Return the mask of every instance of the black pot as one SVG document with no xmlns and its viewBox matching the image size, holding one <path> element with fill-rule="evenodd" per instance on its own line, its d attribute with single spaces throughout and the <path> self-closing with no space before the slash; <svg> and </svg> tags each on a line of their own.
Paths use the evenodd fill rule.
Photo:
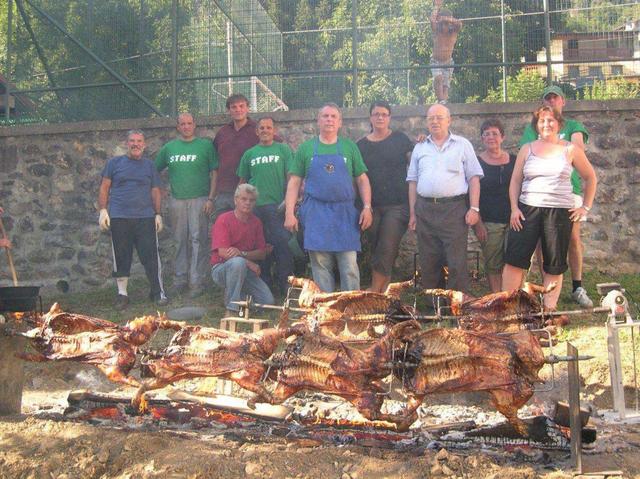
<svg viewBox="0 0 640 479">
<path fill-rule="evenodd" d="M 0 312 L 19 312 L 32 311 L 36 310 L 37 304 L 37 300 L 39 296 L 39 286 L 16 286 L 12 287 L 0 287 Z"/>
</svg>

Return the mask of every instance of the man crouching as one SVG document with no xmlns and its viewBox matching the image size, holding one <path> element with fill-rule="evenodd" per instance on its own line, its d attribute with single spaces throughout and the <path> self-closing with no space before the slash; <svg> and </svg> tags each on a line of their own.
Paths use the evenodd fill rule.
<svg viewBox="0 0 640 479">
<path fill-rule="evenodd" d="M 263 304 L 274 304 L 274 298 L 267 284 L 260 279 L 260 268 L 257 262 L 265 259 L 267 252 L 267 246 L 265 242 L 262 223 L 253 213 L 258 193 L 256 188 L 249 184 L 241 184 L 236 188 L 234 196 L 234 210 L 224 213 L 218 217 L 212 229 L 212 244 L 211 249 L 212 279 L 218 285 L 225 288 L 224 300 L 228 315 L 236 315 L 240 306 L 232 302 L 243 300 L 246 295 L 251 295 L 255 302 Z"/>
</svg>

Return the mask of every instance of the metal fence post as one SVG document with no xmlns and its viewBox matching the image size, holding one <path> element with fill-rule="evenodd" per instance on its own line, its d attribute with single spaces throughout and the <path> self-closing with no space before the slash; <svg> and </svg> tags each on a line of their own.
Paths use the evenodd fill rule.
<svg viewBox="0 0 640 479">
<path fill-rule="evenodd" d="M 13 0 L 8 0 L 7 21 L 7 34 L 6 57 L 6 65 L 5 102 L 5 118 L 10 121 L 10 84 L 12 76 L 11 73 L 12 38 L 13 33 L 12 32 Z"/>
<path fill-rule="evenodd" d="M 544 14 L 545 36 L 546 59 L 547 69 L 547 85 L 552 85 L 552 75 L 551 50 L 550 23 L 549 4 L 549 0 L 544 0 L 543 3 Z"/>
<path fill-rule="evenodd" d="M 172 35 L 171 58 L 171 117 L 177 117 L 177 85 L 178 53 L 177 55 L 178 43 L 178 0 L 172 0 Z"/>
<path fill-rule="evenodd" d="M 358 7 L 357 0 L 352 0 L 352 10 L 351 14 L 352 32 L 352 99 L 353 107 L 358 106 L 358 53 L 357 20 L 357 15 Z"/>
<path fill-rule="evenodd" d="M 502 68 L 503 90 L 503 102 L 507 102 L 507 94 L 508 96 L 507 87 L 506 52 L 506 38 L 505 25 L 504 4 L 504 0 L 501 0 L 501 30 L 502 58 L 503 64 Z"/>
</svg>

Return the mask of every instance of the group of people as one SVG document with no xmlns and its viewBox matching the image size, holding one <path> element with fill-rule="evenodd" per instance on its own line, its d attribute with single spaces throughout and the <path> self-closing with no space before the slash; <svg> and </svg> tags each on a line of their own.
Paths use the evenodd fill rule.
<svg viewBox="0 0 640 479">
<path fill-rule="evenodd" d="M 163 228 L 159 172 L 167 168 L 171 194 L 170 213 L 176 248 L 173 294 L 202 295 L 207 274 L 225 290 L 225 307 L 231 315 L 239 309 L 236 303 L 249 294 L 259 303 L 272 304 L 276 293 L 284 296 L 294 266 L 290 243 L 298 238 L 309 255 L 313 279 L 324 292 L 361 289 L 357 259 L 362 231 L 369 230 L 371 242 L 372 291 L 383 292 L 389 283 L 400 242 L 407 229 L 416 231 L 423 287 L 432 288 L 441 285 L 443 266 L 447 268 L 448 288 L 468 291 L 467 248 L 468 229 L 471 225 L 482 246 L 488 283 L 493 291 L 519 288 L 537 247 L 540 253 L 544 285 L 560 280 L 570 261 L 574 283 L 573 297 L 585 308 L 592 305 L 581 283 L 582 249 L 578 224 L 587 217 L 595 196 L 596 176 L 583 151 L 588 135 L 582 124 L 562 117 L 564 94 L 555 86 L 544 90 L 543 105 L 534 112 L 531 123 L 525 130 L 517 157 L 502 150 L 505 129 L 499 120 L 485 120 L 479 131 L 485 150 L 477 156 L 470 141 L 450 131 L 452 120 L 448 107 L 438 103 L 428 109 L 426 119 L 428 135 L 415 141 L 391 127 L 391 106 L 380 100 L 370 107 L 370 132 L 356 143 L 340 134 L 343 113 L 335 103 L 324 104 L 317 116 L 318 134 L 300 145 L 295 153 L 279 138 L 274 118 L 249 119 L 248 100 L 242 95 L 231 95 L 226 106 L 232 121 L 219 130 L 213 141 L 196 137 L 194 116 L 186 112 L 177 117 L 178 138 L 164 145 L 153 162 L 144 156 L 144 135 L 139 131 L 129 131 L 126 155 L 111 159 L 103 170 L 99 198 L 101 228 L 111 228 L 119 309 L 128 304 L 127 283 L 134 246 L 149 278 L 151 299 L 162 305 L 168 301 L 162 283 L 157 233 Z M 561 289 L 545 297 L 545 307 L 554 309 Z M 209 219 L 214 218 L 209 237 Z"/>
</svg>

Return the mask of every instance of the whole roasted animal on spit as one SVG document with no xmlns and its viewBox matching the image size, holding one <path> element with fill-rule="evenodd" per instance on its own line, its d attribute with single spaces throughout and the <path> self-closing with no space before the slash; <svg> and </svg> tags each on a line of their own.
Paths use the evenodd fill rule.
<svg viewBox="0 0 640 479">
<path fill-rule="evenodd" d="M 416 411 L 426 395 L 432 394 L 479 391 L 490 393 L 493 406 L 502 413 L 520 434 L 527 436 L 527 425 L 517 417 L 517 411 L 527 402 L 534 392 L 533 385 L 540 380 L 538 373 L 546 361 L 537 338 L 529 330 L 506 334 L 487 334 L 457 329 L 443 329 L 439 328 L 418 332 L 403 339 L 404 344 L 398 344 L 394 357 L 399 359 L 393 374 L 402 381 L 404 390 L 409 397 L 404 421 L 399 422 L 400 429 L 409 427 L 417 418 Z"/>
<path fill-rule="evenodd" d="M 274 353 L 282 340 L 290 336 L 301 334 L 306 331 L 306 326 L 298 325 L 287 328 L 270 328 L 252 333 L 238 333 L 196 326 L 187 326 L 175 334 L 168 348 L 156 353 L 148 353 L 142 362 L 153 377 L 145 381 L 141 384 L 132 401 L 134 407 L 144 409 L 144 394 L 148 391 L 161 388 L 180 380 L 203 377 L 217 377 L 234 381 L 243 388 L 257 395 L 246 403 L 252 408 L 256 402 L 272 402 L 271 396 L 262 383 L 263 378 L 267 370 L 266 360 Z"/>
<path fill-rule="evenodd" d="M 322 293 L 316 284 L 309 279 L 289 277 L 289 282 L 294 286 L 303 288 L 299 297 L 299 305 L 313 309 L 301 317 L 300 321 L 308 326 L 310 330 L 317 331 L 326 336 L 337 340 L 353 342 L 366 341 L 371 341 L 384 334 L 387 328 L 396 322 L 393 317 L 397 315 L 411 317 L 413 313 L 412 308 L 402 304 L 399 298 L 400 293 L 404 290 L 413 286 L 413 280 L 400 283 L 392 283 L 387 290 L 392 293 L 378 293 L 363 291 L 350 291 L 331 293 Z"/>
<path fill-rule="evenodd" d="M 275 354 L 269 361 L 270 367 L 270 377 L 275 377 L 276 384 L 271 397 L 272 404 L 280 403 L 302 390 L 317 391 L 338 396 L 352 403 L 364 417 L 370 420 L 380 420 L 392 422 L 404 422 L 404 416 L 399 417 L 381 412 L 384 396 L 385 388 L 381 380 L 392 373 L 394 348 L 401 338 L 420 330 L 420 324 L 413 320 L 396 324 L 367 348 L 360 349 L 322 335 L 310 333 L 298 336 L 283 352 Z"/>
<path fill-rule="evenodd" d="M 184 323 L 167 320 L 159 316 L 146 316 L 129 321 L 124 327 L 106 320 L 62 311 L 57 302 L 53 304 L 49 312 L 44 315 L 40 324 L 36 327 L 24 333 L 18 332 L 13 333 L 28 338 L 36 353 L 22 353 L 18 355 L 21 359 L 38 362 L 51 361 L 72 361 L 93 364 L 106 375 L 109 380 L 138 387 L 139 382 L 128 374 L 135 364 L 138 347 L 146 343 L 158 329 L 179 329 Z"/>
<path fill-rule="evenodd" d="M 493 293 L 477 298 L 455 290 L 431 289 L 422 290 L 422 294 L 449 298 L 452 315 L 460 316 L 458 323 L 462 329 L 480 332 L 513 332 L 524 328 L 537 329 L 543 326 L 545 319 L 540 314 L 543 308 L 536 294 L 545 294 L 556 288 L 555 282 L 545 287 L 526 282 L 523 287 L 516 290 Z"/>
</svg>

